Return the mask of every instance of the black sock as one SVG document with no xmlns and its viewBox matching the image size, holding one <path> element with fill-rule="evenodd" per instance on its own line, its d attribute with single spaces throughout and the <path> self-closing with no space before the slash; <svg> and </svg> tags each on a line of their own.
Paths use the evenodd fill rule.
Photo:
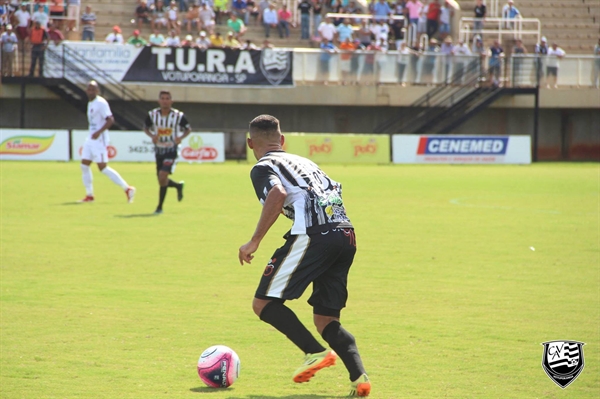
<svg viewBox="0 0 600 399">
<path fill-rule="evenodd" d="M 301 322 L 297 317 L 293 311 L 280 302 L 272 301 L 267 304 L 263 309 L 260 315 L 261 320 L 271 325 L 286 336 L 306 354 L 323 352 L 326 348 L 322 346 Z"/>
<path fill-rule="evenodd" d="M 323 338 L 337 354 L 342 360 L 350 374 L 350 380 L 354 381 L 360 377 L 363 373 L 366 373 L 359 354 L 354 336 L 342 327 L 338 321 L 331 321 L 324 329 L 322 333 Z"/>
<path fill-rule="evenodd" d="M 162 209 L 163 203 L 165 199 L 167 192 L 167 190 L 168 186 L 160 186 L 159 197 L 159 203 L 157 209 Z"/>
<path fill-rule="evenodd" d="M 166 187 L 174 187 L 179 188 L 180 184 L 173 181 L 174 180 L 169 179 L 168 182 L 168 186 Z"/>
</svg>

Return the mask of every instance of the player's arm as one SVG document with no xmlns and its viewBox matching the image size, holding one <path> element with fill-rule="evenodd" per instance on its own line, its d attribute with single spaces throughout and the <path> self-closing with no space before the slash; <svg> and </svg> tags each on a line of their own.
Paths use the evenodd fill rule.
<svg viewBox="0 0 600 399">
<path fill-rule="evenodd" d="M 180 144 L 192 131 L 191 126 L 188 121 L 185 115 L 182 115 L 182 117 L 179 124 L 180 128 L 182 129 L 184 133 L 176 138 L 175 141 L 176 144 Z"/>
<path fill-rule="evenodd" d="M 156 144 L 158 140 L 158 136 L 152 133 L 150 129 L 154 126 L 152 120 L 148 114 L 147 116 L 144 123 L 144 133 L 149 137 L 150 137 L 153 143 Z"/>
<path fill-rule="evenodd" d="M 258 248 L 262 240 L 279 216 L 281 212 L 287 196 L 287 193 L 281 182 L 278 175 L 270 168 L 265 166 L 255 166 L 251 173 L 251 178 L 257 195 L 259 199 L 263 204 L 263 208 L 254 233 L 249 242 L 240 247 L 238 256 L 241 265 L 245 262 L 250 263 L 253 258 L 253 254 Z"/>
<path fill-rule="evenodd" d="M 103 132 L 111 127 L 114 123 L 114 116 L 110 115 L 106 117 L 105 122 L 101 128 L 99 130 L 92 134 L 92 139 L 96 140 Z"/>
</svg>

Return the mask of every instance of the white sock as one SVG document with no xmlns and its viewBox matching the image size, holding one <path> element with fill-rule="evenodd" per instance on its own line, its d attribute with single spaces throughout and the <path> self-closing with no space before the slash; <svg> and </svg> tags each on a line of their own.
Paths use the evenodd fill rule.
<svg viewBox="0 0 600 399">
<path fill-rule="evenodd" d="M 89 196 L 93 196 L 93 177 L 90 166 L 88 165 L 80 164 L 82 172 L 82 177 L 83 183 L 86 189 L 86 194 Z"/>
<path fill-rule="evenodd" d="M 127 183 L 124 180 L 119 174 L 118 172 L 111 168 L 107 166 L 102 171 L 102 173 L 109 177 L 114 183 L 120 186 L 125 190 L 129 187 Z"/>
</svg>

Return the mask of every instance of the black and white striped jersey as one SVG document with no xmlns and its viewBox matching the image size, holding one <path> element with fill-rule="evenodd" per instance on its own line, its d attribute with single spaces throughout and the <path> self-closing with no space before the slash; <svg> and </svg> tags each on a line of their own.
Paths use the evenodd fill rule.
<svg viewBox="0 0 600 399">
<path fill-rule="evenodd" d="M 158 141 L 155 145 L 155 151 L 157 155 L 161 155 L 173 152 L 177 152 L 177 146 L 175 143 L 175 138 L 191 127 L 184 113 L 178 110 L 173 108 L 167 116 L 163 116 L 160 108 L 156 108 L 148 112 L 148 115 L 145 121 L 145 127 L 152 131 L 158 136 Z"/>
<path fill-rule="evenodd" d="M 352 224 L 347 216 L 342 199 L 342 189 L 341 184 L 332 180 L 313 162 L 308 159 L 281 151 L 273 151 L 264 155 L 251 170 L 251 179 L 259 201 L 263 204 L 271 188 L 280 183 L 288 193 L 282 210 L 284 215 L 294 222 L 290 234 L 295 235 L 322 232 L 334 228 L 352 228 Z"/>
</svg>

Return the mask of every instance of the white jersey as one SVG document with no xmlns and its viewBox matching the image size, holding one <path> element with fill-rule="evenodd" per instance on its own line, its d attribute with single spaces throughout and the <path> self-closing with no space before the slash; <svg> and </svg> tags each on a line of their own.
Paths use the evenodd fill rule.
<svg viewBox="0 0 600 399">
<path fill-rule="evenodd" d="M 88 102 L 87 113 L 89 129 L 88 139 L 105 124 L 107 118 L 113 116 L 108 103 L 102 96 L 97 96 L 94 100 Z M 98 137 L 98 141 L 107 145 L 109 140 L 108 128 Z"/>
</svg>

